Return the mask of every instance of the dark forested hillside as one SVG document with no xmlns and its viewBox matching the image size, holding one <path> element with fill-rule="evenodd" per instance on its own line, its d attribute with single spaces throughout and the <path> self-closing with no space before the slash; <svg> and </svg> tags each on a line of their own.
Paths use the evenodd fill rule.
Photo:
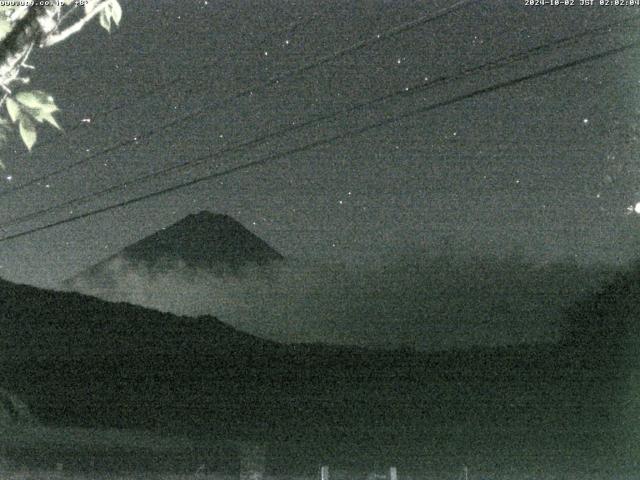
<svg viewBox="0 0 640 480">
<path fill-rule="evenodd" d="M 637 263 L 617 273 L 612 280 L 593 292 L 584 296 L 566 311 L 566 332 L 562 343 L 565 355 L 571 358 L 570 362 L 578 371 L 585 370 L 596 376 L 607 378 L 619 378 L 618 384 L 622 390 L 619 394 L 622 404 L 628 401 L 628 380 L 640 372 L 640 264 Z"/>
<path fill-rule="evenodd" d="M 423 353 L 409 350 L 383 351 L 321 345 L 281 345 L 241 333 L 211 317 L 189 318 L 170 315 L 122 303 L 111 303 L 73 293 L 54 292 L 2 281 L 0 285 L 0 326 L 3 332 L 0 368 L 1 387 L 17 394 L 40 420 L 49 425 L 134 428 L 177 431 L 218 436 L 268 439 L 279 448 L 271 459 L 278 468 L 302 468 L 330 454 L 336 460 L 369 462 L 389 454 L 401 465 L 419 461 L 423 449 L 446 445 L 432 460 L 483 455 L 495 450 L 507 461 L 515 445 L 525 445 L 538 455 L 549 455 L 550 449 L 591 455 L 590 446 L 614 441 L 609 395 L 617 388 L 616 378 L 605 377 L 587 364 L 577 368 L 566 348 L 549 344 Z M 357 461 L 350 452 L 363 441 L 372 447 Z"/>
</svg>

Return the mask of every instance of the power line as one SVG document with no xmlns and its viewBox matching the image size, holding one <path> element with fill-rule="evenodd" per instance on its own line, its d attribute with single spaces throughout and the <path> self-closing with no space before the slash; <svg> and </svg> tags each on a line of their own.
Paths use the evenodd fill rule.
<svg viewBox="0 0 640 480">
<path fill-rule="evenodd" d="M 174 77 L 158 84 L 137 96 L 134 102 L 117 105 L 92 115 L 92 120 L 110 115 L 121 110 L 130 108 L 134 104 L 139 103 L 157 94 L 164 93 L 164 89 L 185 81 L 185 74 L 182 73 Z M 267 37 L 275 35 L 284 31 L 293 32 L 308 24 L 321 15 L 316 12 L 302 20 L 289 24 L 286 28 L 281 28 L 262 36 L 260 41 L 264 41 Z M 43 141 L 38 144 L 39 148 L 52 144 L 58 143 L 61 139 L 68 138 L 68 135 L 85 126 L 85 122 L 81 121 L 64 132 L 66 136 L 57 136 L 52 139 Z M 205 71 L 218 63 L 225 56 L 222 54 L 216 57 L 214 61 L 209 61 L 197 67 L 198 70 Z M 197 93 L 209 87 L 208 83 L 199 86 L 193 84 L 183 93 L 190 94 Z M 12 189 L 6 192 L 0 192 L 0 197 L 6 193 L 11 193 Z M 21 154 L 17 159 L 26 158 L 26 154 Z M 16 187 L 21 189 L 22 186 Z"/>
<path fill-rule="evenodd" d="M 135 185 L 140 184 L 174 171 L 202 164 L 213 159 L 217 156 L 239 151 L 262 143 L 267 141 L 343 115 L 367 108 L 399 96 L 410 96 L 444 83 L 460 79 L 472 74 L 506 66 L 563 45 L 574 42 L 590 35 L 608 30 L 613 24 L 608 24 L 594 29 L 586 30 L 575 35 L 566 36 L 553 41 L 476 66 L 467 68 L 451 74 L 445 75 L 376 97 L 367 101 L 358 103 L 349 107 L 310 119 L 294 126 L 286 125 L 274 131 L 269 132 L 247 141 L 221 149 L 215 152 L 152 172 L 116 185 L 113 185 L 98 191 L 89 193 L 62 203 L 44 208 L 26 215 L 16 217 L 0 224 L 0 229 L 25 222 L 54 211 L 101 197 Z M 633 20 L 637 20 L 640 16 L 636 16 Z"/>
<path fill-rule="evenodd" d="M 477 0 L 461 0 L 450 6 L 439 10 L 433 14 L 421 16 L 417 19 L 404 23 L 375 36 L 358 42 L 321 57 L 316 60 L 280 74 L 273 76 L 266 80 L 244 89 L 219 102 L 217 108 L 227 104 L 231 100 L 241 98 L 261 89 L 278 83 L 282 80 L 295 77 L 312 69 L 317 68 L 331 61 L 360 50 L 372 44 L 386 40 L 448 15 Z M 133 137 L 115 144 L 86 157 L 0 193 L 0 197 L 16 192 L 84 164 L 96 158 L 136 143 L 140 140 L 148 138 L 170 128 L 203 114 L 210 114 L 217 110 L 212 110 L 210 105 L 206 105 L 169 122 L 146 131 Z"/>
<path fill-rule="evenodd" d="M 536 72 L 486 87 L 417 109 L 411 111 L 395 117 L 385 119 L 356 129 L 319 140 L 256 160 L 217 172 L 186 182 L 93 210 L 22 232 L 0 238 L 0 242 L 8 241 L 108 211 L 127 206 L 201 183 L 212 179 L 221 177 L 252 168 L 291 155 L 307 151 L 345 139 L 351 136 L 359 135 L 398 122 L 407 118 L 451 105 L 472 98 L 506 88 L 541 77 L 553 74 L 566 69 L 578 66 L 640 47 L 640 42 L 631 43 Z"/>
<path fill-rule="evenodd" d="M 139 103 L 148 98 L 160 93 L 164 93 L 164 89 L 170 87 L 186 80 L 184 74 L 180 74 L 172 78 L 156 85 L 152 88 L 139 95 L 133 102 L 125 104 L 117 105 L 111 108 L 92 114 L 92 120 L 129 108 L 133 105 Z M 295 33 L 298 29 L 307 25 L 321 15 L 317 12 L 304 19 L 292 23 L 288 26 L 274 31 L 268 35 L 271 36 L 285 31 L 289 33 L 289 37 Z M 201 86 L 193 85 L 184 91 L 187 95 L 200 92 L 204 89 L 209 87 L 208 83 Z M 38 144 L 40 148 L 54 143 L 54 144 L 67 137 L 63 136 L 57 136 L 43 141 Z M 212 63 L 211 61 L 197 67 L 198 70 L 206 70 L 217 63 L 224 55 L 220 55 Z M 67 136 L 72 133 L 85 126 L 85 122 L 81 121 L 64 132 Z M 609 27 L 626 23 L 637 20 L 637 16 L 622 20 L 609 25 Z M 494 38 L 500 36 L 506 31 L 512 31 L 508 28 L 504 28 L 493 35 Z M 22 159 L 26 158 L 26 154 L 18 155 L 18 159 Z M 16 190 L 10 190 L 6 192 L 0 192 L 0 197 L 4 194 Z M 56 172 L 52 172 L 48 175 L 54 175 Z M 23 186 L 19 186 L 15 188 L 20 188 Z"/>
</svg>

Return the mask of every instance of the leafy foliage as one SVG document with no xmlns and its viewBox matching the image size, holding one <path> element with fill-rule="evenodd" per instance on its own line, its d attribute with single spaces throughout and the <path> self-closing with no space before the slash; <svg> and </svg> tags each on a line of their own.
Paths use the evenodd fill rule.
<svg viewBox="0 0 640 480">
<path fill-rule="evenodd" d="M 0 19 L 0 39 L 4 39 L 11 30 L 12 26 L 10 22 L 9 21 L 4 19 Z"/>
<path fill-rule="evenodd" d="M 6 105 L 10 120 L 18 125 L 21 138 L 30 151 L 37 140 L 37 134 L 34 122 L 40 123 L 46 122 L 58 129 L 61 129 L 53 115 L 58 109 L 52 97 L 40 90 L 21 92 L 12 97 L 6 98 Z"/>
<path fill-rule="evenodd" d="M 108 0 L 99 15 L 99 22 L 102 27 L 110 33 L 112 22 L 118 26 L 122 16 L 122 10 L 118 0 Z M 85 7 L 85 11 L 89 14 L 94 10 L 95 10 L 99 2 L 94 1 L 86 4 Z"/>
<path fill-rule="evenodd" d="M 6 141 L 13 126 L 17 127 L 20 136 L 27 149 L 31 151 L 37 140 L 37 124 L 46 123 L 61 131 L 60 126 L 54 115 L 59 110 L 51 95 L 41 90 L 21 91 L 14 93 L 10 87 L 15 83 L 27 84 L 30 78 L 19 77 L 20 70 L 26 66 L 26 61 L 31 51 L 36 45 L 33 40 L 30 45 L 26 45 L 23 50 L 23 56 L 15 67 L 3 69 L 9 73 L 4 74 L 5 78 L 0 75 L 0 86 L 5 92 L 5 96 L 0 100 L 0 104 L 5 103 L 9 121 L 0 115 L 0 146 Z M 55 7 L 54 16 L 57 20 L 54 29 L 48 33 L 44 41 L 40 40 L 40 46 L 49 46 L 64 40 L 81 29 L 89 21 L 98 16 L 99 24 L 110 33 L 112 25 L 119 26 L 122 16 L 122 8 L 117 0 L 88 0 L 82 9 L 78 9 L 75 0 L 64 0 Z M 8 5 L 0 5 L 0 43 L 16 27 L 18 20 L 24 17 L 31 7 L 12 3 Z M 70 20 L 72 25 L 62 25 Z M 0 169 L 5 167 L 0 160 Z"/>
</svg>

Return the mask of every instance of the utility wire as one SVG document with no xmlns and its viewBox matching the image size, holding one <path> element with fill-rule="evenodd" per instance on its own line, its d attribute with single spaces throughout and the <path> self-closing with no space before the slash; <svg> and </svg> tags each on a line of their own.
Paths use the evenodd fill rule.
<svg viewBox="0 0 640 480">
<path fill-rule="evenodd" d="M 239 151 L 328 120 L 335 119 L 342 115 L 358 111 L 386 101 L 399 96 L 403 97 L 417 94 L 441 84 L 463 78 L 476 73 L 503 67 L 528 58 L 535 54 L 540 54 L 569 43 L 573 43 L 587 36 L 607 31 L 612 25 L 610 24 L 587 30 L 575 35 L 563 37 L 553 41 L 476 66 L 467 68 L 461 71 L 436 77 L 428 81 L 419 83 L 348 107 L 343 109 L 319 116 L 297 124 L 293 126 L 287 124 L 274 131 L 266 133 L 250 140 L 226 147 L 194 159 L 182 162 L 91 193 L 24 215 L 15 217 L 0 224 L 0 229 L 29 221 L 49 213 L 68 207 L 86 202 L 148 181 L 175 171 L 202 164 L 222 155 Z M 637 15 L 634 20 L 640 19 Z"/>
<path fill-rule="evenodd" d="M 137 104 L 150 97 L 160 94 L 166 94 L 166 88 L 187 81 L 182 73 L 162 83 L 157 84 L 152 88 L 140 94 L 133 102 L 125 104 L 117 105 L 111 108 L 92 114 L 92 122 L 96 119 L 129 108 L 133 105 Z M 298 29 L 307 25 L 321 14 L 315 13 L 304 19 L 294 22 L 287 27 L 279 29 L 269 34 L 271 36 L 285 31 L 289 33 L 289 37 L 294 34 Z M 38 144 L 39 148 L 52 144 L 58 143 L 61 139 L 68 138 L 68 135 L 85 126 L 85 122 L 81 121 L 75 125 L 64 131 L 65 136 L 57 136 L 43 141 Z M 198 93 L 210 87 L 208 83 L 200 85 L 194 84 L 187 88 L 183 93 L 190 94 Z M 212 62 L 210 61 L 198 66 L 197 70 L 205 71 L 220 61 L 224 55 L 220 55 Z M 609 25 L 609 27 L 626 23 L 637 20 L 638 16 L 634 16 L 614 23 Z M 494 38 L 500 36 L 507 31 L 513 31 L 509 28 L 504 28 L 493 35 Z M 18 160 L 26 158 L 27 154 L 22 154 L 17 157 Z"/>
<path fill-rule="evenodd" d="M 478 0 L 461 0 L 432 14 L 422 16 L 417 19 L 402 24 L 375 36 L 361 41 L 321 57 L 315 60 L 283 73 L 272 76 L 268 79 L 238 92 L 217 103 L 217 109 L 231 101 L 251 94 L 262 89 L 278 83 L 282 80 L 295 77 L 312 69 L 317 68 L 329 62 L 365 48 L 375 43 L 387 40 L 401 34 L 448 15 Z M 162 125 L 150 129 L 142 133 L 105 148 L 91 155 L 45 174 L 10 189 L 0 192 L 0 197 L 13 193 L 75 168 L 103 155 L 108 154 L 152 136 L 203 114 L 210 114 L 216 111 L 211 109 L 211 105 L 206 105 L 191 112 Z"/>
<path fill-rule="evenodd" d="M 158 94 L 165 94 L 167 88 L 185 82 L 185 73 L 180 74 L 156 85 L 137 96 L 134 101 L 129 103 L 116 105 L 111 108 L 92 114 L 92 122 L 98 119 L 128 108 Z M 261 41 L 284 31 L 291 33 L 296 32 L 299 28 L 307 25 L 321 14 L 314 13 L 313 14 L 297 22 L 292 23 L 286 27 L 274 31 L 262 36 Z M 57 136 L 38 143 L 39 148 L 52 144 L 58 143 L 62 139 L 68 138 L 70 134 L 85 126 L 85 122 L 81 121 L 69 128 L 65 130 L 63 136 Z M 200 85 L 194 84 L 187 88 L 184 92 L 186 95 L 197 93 L 209 87 L 209 83 L 205 83 L 205 79 L 200 79 Z M 222 54 L 212 60 L 198 66 L 196 70 L 205 71 L 218 63 L 226 55 Z M 18 160 L 26 158 L 27 154 L 22 154 L 17 157 Z M 0 196 L 11 192 L 0 192 Z M 193 72 L 190 70 L 189 75 L 191 76 Z"/>
<path fill-rule="evenodd" d="M 398 116 L 389 118 L 346 132 L 315 141 L 299 147 L 294 148 L 201 177 L 176 185 L 93 210 L 25 231 L 0 238 L 0 242 L 3 242 L 29 235 L 78 220 L 86 218 L 105 212 L 137 203 L 189 187 L 212 179 L 221 177 L 262 165 L 281 158 L 331 144 L 344 139 L 396 123 L 407 118 L 448 106 L 463 101 L 538 78 L 556 73 L 560 71 L 582 65 L 640 47 L 640 42 L 634 42 L 622 46 L 591 55 L 510 80 L 502 82 L 423 107 L 411 111 Z"/>
</svg>

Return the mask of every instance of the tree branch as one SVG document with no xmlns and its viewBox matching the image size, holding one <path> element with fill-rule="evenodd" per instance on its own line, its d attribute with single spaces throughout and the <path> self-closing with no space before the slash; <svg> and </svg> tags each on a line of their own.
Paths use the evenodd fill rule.
<svg viewBox="0 0 640 480">
<path fill-rule="evenodd" d="M 89 13 L 72 25 L 64 30 L 55 34 L 49 34 L 44 40 L 42 44 L 43 47 L 49 47 L 65 40 L 70 36 L 78 32 L 89 22 L 106 7 L 110 0 L 103 0 L 100 4 Z"/>
<path fill-rule="evenodd" d="M 28 11 L 24 17 L 17 21 L 14 27 L 0 43 L 0 84 L 5 85 L 16 68 L 18 68 L 25 55 L 33 45 L 39 43 L 50 30 L 51 22 L 55 22 L 54 17 L 59 7 L 51 5 L 41 5 L 37 2 L 30 6 Z M 49 2 L 52 4 L 56 2 Z"/>
</svg>

